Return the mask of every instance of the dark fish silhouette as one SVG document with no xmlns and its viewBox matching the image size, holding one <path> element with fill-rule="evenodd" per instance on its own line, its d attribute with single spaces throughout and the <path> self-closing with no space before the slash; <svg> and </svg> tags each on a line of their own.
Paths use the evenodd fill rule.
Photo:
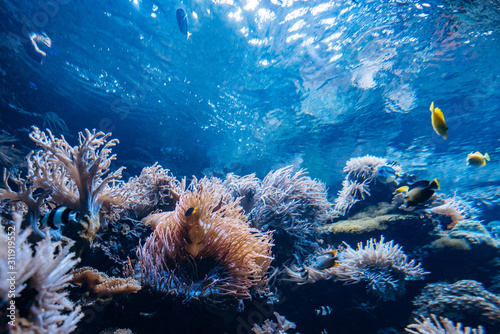
<svg viewBox="0 0 500 334">
<path fill-rule="evenodd" d="M 176 13 L 178 26 L 182 34 L 186 35 L 188 39 L 191 34 L 188 30 L 189 30 L 189 26 L 187 14 L 184 9 L 180 8 L 176 10 Z"/>
</svg>

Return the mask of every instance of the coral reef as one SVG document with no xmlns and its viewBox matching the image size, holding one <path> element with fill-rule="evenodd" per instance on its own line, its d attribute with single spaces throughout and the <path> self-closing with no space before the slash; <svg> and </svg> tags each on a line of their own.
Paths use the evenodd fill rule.
<svg viewBox="0 0 500 334">
<path fill-rule="evenodd" d="M 240 204 L 248 214 L 252 210 L 255 204 L 256 200 L 256 195 L 259 191 L 261 187 L 261 181 L 253 174 L 242 176 L 238 176 L 232 173 L 227 174 L 224 182 L 224 186 L 228 189 L 235 198 L 240 198 L 241 196 Z"/>
<path fill-rule="evenodd" d="M 423 289 L 421 294 L 412 302 L 417 308 L 413 313 L 417 315 L 429 316 L 431 314 L 442 315 L 454 319 L 462 320 L 466 315 L 478 318 L 480 323 L 491 323 L 496 324 L 500 323 L 500 298 L 494 294 L 484 289 L 481 283 L 473 280 L 462 280 L 453 284 L 443 283 L 435 283 L 429 284 Z"/>
<path fill-rule="evenodd" d="M 340 215 L 346 215 L 353 205 L 359 201 L 365 199 L 365 196 L 371 196 L 370 189 L 370 184 L 376 182 L 376 178 L 378 169 L 383 166 L 388 166 L 387 160 L 383 158 L 380 158 L 370 155 L 356 158 L 352 158 L 346 162 L 346 165 L 343 170 L 346 174 L 345 179 L 342 184 L 343 188 L 339 191 L 338 196 L 335 200 L 335 211 Z M 398 166 L 391 166 L 397 173 L 402 169 Z"/>
<path fill-rule="evenodd" d="M 43 239 L 46 235 L 39 229 L 38 222 L 42 214 L 42 207 L 45 203 L 47 198 L 51 192 L 47 190 L 41 193 L 35 194 L 36 189 L 31 178 L 23 179 L 19 173 L 15 176 L 12 175 L 5 170 L 3 180 L 5 189 L 0 189 L 0 198 L 9 201 L 10 210 L 14 212 L 25 213 L 21 227 L 24 229 L 28 227 L 32 228 L 34 237 L 39 240 Z M 8 209 L 6 205 L 4 209 Z"/>
<path fill-rule="evenodd" d="M 358 243 L 358 247 L 356 251 L 348 245 L 346 249 L 343 253 L 344 257 L 337 268 L 336 275 L 339 280 L 350 284 L 364 281 L 368 282 L 367 289 L 382 299 L 387 300 L 393 300 L 405 293 L 405 281 L 410 280 L 421 280 L 427 272 L 422 269 L 419 264 L 415 264 L 414 260 L 409 260 L 398 244 L 394 245 L 392 241 L 385 243 L 382 235 L 380 242 L 370 239 L 363 248 L 363 243 Z"/>
<path fill-rule="evenodd" d="M 174 211 L 155 214 L 145 218 L 145 222 L 157 225 L 152 234 L 138 250 L 138 256 L 142 282 L 158 291 L 175 296 L 179 296 L 187 300 L 197 300 L 207 302 L 220 302 L 250 298 L 252 292 L 264 292 L 267 288 L 266 272 L 272 259 L 271 250 L 271 233 L 263 233 L 249 226 L 242 209 L 220 183 L 210 179 L 203 179 L 199 181 L 194 181 L 189 190 L 182 194 Z"/>
<path fill-rule="evenodd" d="M 347 233 L 360 234 L 378 230 L 381 231 L 388 229 L 393 224 L 401 224 L 402 221 L 409 219 L 414 219 L 415 215 L 403 215 L 399 213 L 389 213 L 395 209 L 393 205 L 383 202 L 376 205 L 367 207 L 366 209 L 353 215 L 347 219 L 340 220 L 323 226 L 317 229 L 323 232 L 327 232 L 336 234 L 341 233 Z"/>
<path fill-rule="evenodd" d="M 300 284 L 309 283 L 314 283 L 315 281 L 332 279 L 344 282 L 347 284 L 353 284 L 363 282 L 367 282 L 367 291 L 372 293 L 381 299 L 386 300 L 394 300 L 405 293 L 405 282 L 409 280 L 421 280 L 427 272 L 422 269 L 419 264 L 415 264 L 414 260 L 409 261 L 399 245 L 394 245 L 393 241 L 384 242 L 383 235 L 378 243 L 375 239 L 370 239 L 364 247 L 362 243 L 358 243 L 358 248 L 355 250 L 348 245 L 339 251 L 339 256 L 338 265 L 322 270 L 306 265 L 304 267 L 308 274 L 307 278 L 303 279 L 299 266 L 292 266 L 292 268 L 286 268 L 288 274 L 291 280 Z"/>
<path fill-rule="evenodd" d="M 421 320 L 415 319 L 416 323 L 408 325 L 405 330 L 410 333 L 415 334 L 483 334 L 484 332 L 483 328 L 480 325 L 477 329 L 473 329 L 469 327 L 462 328 L 462 324 L 460 323 L 455 324 L 449 319 L 440 317 L 439 321 L 434 314 L 430 314 L 431 318 L 424 318 L 423 316 Z"/>
<path fill-rule="evenodd" d="M 464 219 L 468 218 L 468 215 L 466 209 L 463 204 L 463 201 L 456 196 L 444 199 L 444 203 L 440 205 L 432 207 L 428 211 L 436 215 L 440 215 L 448 217 L 452 221 L 447 225 L 447 229 L 451 229 L 457 224 Z"/>
<path fill-rule="evenodd" d="M 186 187 L 185 180 L 179 181 L 167 170 L 157 163 L 152 166 L 143 168 L 139 176 L 131 178 L 119 188 L 123 198 L 127 198 L 125 202 L 118 205 L 112 203 L 102 209 L 102 217 L 110 223 L 115 222 L 119 219 L 127 218 L 136 219 L 141 219 L 145 217 L 155 210 L 166 211 L 172 211 Z"/>
<path fill-rule="evenodd" d="M 29 137 L 43 149 L 35 153 L 30 153 L 28 157 L 28 173 L 26 180 L 19 178 L 13 180 L 21 190 L 17 193 L 9 188 L 8 181 L 9 175 L 5 177 L 5 189 L 0 193 L 0 197 L 14 201 L 24 201 L 29 208 L 26 220 L 36 233 L 43 237 L 38 228 L 41 202 L 45 200 L 55 206 L 64 206 L 80 212 L 80 221 L 75 228 L 77 235 L 75 249 L 80 251 L 91 243 L 100 227 L 99 211 L 102 205 L 108 203 L 121 204 L 124 200 L 119 191 L 117 180 L 121 177 L 122 167 L 111 173 L 109 168 L 116 155 L 111 155 L 111 148 L 119 141 L 115 139 L 108 141 L 109 134 L 87 130 L 83 133 L 79 132 L 79 145 L 74 147 L 70 146 L 63 137 L 61 139 L 55 138 L 49 130 L 45 133 L 34 127 Z M 43 198 L 39 197 L 35 200 L 32 194 L 38 188 L 45 190 Z"/>
<path fill-rule="evenodd" d="M 11 329 L 11 333 L 70 333 L 75 330 L 77 324 L 83 316 L 80 306 L 76 306 L 67 297 L 68 293 L 63 290 L 68 287 L 71 276 L 68 272 L 80 261 L 73 258 L 74 254 L 70 252 L 71 243 L 62 247 L 61 242 L 51 242 L 49 235 L 35 245 L 33 252 L 32 245 L 26 240 L 31 232 L 30 227 L 20 233 L 20 217 L 6 228 L 15 236 L 15 250 L 16 258 L 14 267 L 4 268 L 0 272 L 2 279 L 6 273 L 15 271 L 14 285 L 15 289 L 10 288 L 8 296 L 5 287 L 0 285 L 0 299 L 4 301 L 11 300 L 10 305 L 15 305 L 15 322 Z M 5 253 L 8 248 L 7 233 L 0 227 L 0 256 L 2 265 L 9 263 Z M 10 294 L 14 294 L 15 302 L 13 298 Z"/>
<path fill-rule="evenodd" d="M 126 296 L 132 293 L 137 293 L 141 288 L 140 282 L 132 278 L 122 278 L 110 277 L 104 273 L 100 272 L 93 268 L 89 267 L 82 267 L 74 270 L 72 273 L 72 278 L 69 283 L 75 284 L 95 294 L 96 298 L 100 300 L 106 300 L 115 298 L 117 296 Z"/>
<path fill-rule="evenodd" d="M 285 317 L 280 315 L 276 312 L 273 312 L 278 322 L 276 323 L 270 319 L 266 319 L 262 326 L 255 324 L 252 330 L 255 334 L 282 334 L 286 333 L 290 329 L 295 329 L 296 327 L 295 323 L 288 321 Z"/>
<path fill-rule="evenodd" d="M 485 244 L 493 247 L 497 247 L 498 240 L 492 237 L 488 230 L 484 225 L 479 222 L 469 219 L 461 221 L 454 226 L 449 233 L 449 236 L 453 238 L 467 240 L 468 243 L 473 244 Z"/>
<path fill-rule="evenodd" d="M 249 216 L 252 225 L 262 230 L 275 230 L 275 238 L 279 239 L 283 233 L 290 239 L 291 246 L 286 251 L 295 252 L 301 255 L 307 254 L 315 248 L 317 244 L 318 232 L 316 228 L 331 219 L 332 208 L 326 197 L 326 189 L 324 184 L 307 176 L 303 169 L 294 174 L 292 165 L 269 173 L 264 179 L 260 189 L 256 196 L 256 203 Z"/>
</svg>

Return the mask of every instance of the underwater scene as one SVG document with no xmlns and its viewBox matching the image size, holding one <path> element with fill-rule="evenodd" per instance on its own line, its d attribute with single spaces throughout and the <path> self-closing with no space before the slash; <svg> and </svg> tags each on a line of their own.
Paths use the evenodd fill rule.
<svg viewBox="0 0 500 334">
<path fill-rule="evenodd" d="M 500 0 L 42 0 L 0 0 L 0 333 L 42 333 L 149 334 L 159 333 L 462 334 L 500 334 Z"/>
</svg>

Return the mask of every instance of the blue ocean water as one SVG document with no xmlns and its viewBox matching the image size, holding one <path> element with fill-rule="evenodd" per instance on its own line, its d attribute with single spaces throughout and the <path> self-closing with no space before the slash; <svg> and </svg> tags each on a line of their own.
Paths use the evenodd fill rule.
<svg viewBox="0 0 500 334">
<path fill-rule="evenodd" d="M 332 199 L 342 187 L 343 169 L 347 160 L 369 154 L 397 162 L 420 179 L 439 179 L 443 194 L 457 194 L 474 202 L 488 221 L 500 220 L 500 170 L 498 166 L 500 115 L 500 2 L 496 0 L 344 0 L 295 1 L 291 0 L 96 1 L 42 0 L 38 2 L 2 0 L 0 4 L 0 128 L 20 140 L 25 153 L 35 147 L 28 137 L 32 125 L 48 127 L 75 145 L 78 132 L 88 128 L 109 132 L 121 142 L 113 151 L 117 156 L 116 166 L 126 166 L 125 179 L 139 174 L 142 168 L 158 162 L 179 178 L 209 175 L 221 177 L 231 172 L 241 175 L 256 173 L 261 180 L 269 171 L 290 165 L 308 170 L 309 176 L 325 183 Z M 432 101 L 443 111 L 449 128 L 447 141 L 433 131 L 429 107 Z M 39 43 L 46 56 L 41 63 L 28 38 L 30 32 L 50 36 L 51 48 Z M 491 161 L 481 169 L 466 166 L 467 154 L 477 151 L 490 153 Z M 190 37 L 180 32 L 176 17 L 177 8 L 183 8 L 188 16 Z"/>
</svg>

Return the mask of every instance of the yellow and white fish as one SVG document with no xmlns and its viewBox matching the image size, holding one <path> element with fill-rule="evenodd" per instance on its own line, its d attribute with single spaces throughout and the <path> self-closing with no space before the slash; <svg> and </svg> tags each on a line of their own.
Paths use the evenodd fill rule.
<svg viewBox="0 0 500 334">
<path fill-rule="evenodd" d="M 432 102 L 430 107 L 430 111 L 432 112 L 431 118 L 432 120 L 432 124 L 433 128 L 438 135 L 443 136 L 444 140 L 448 139 L 447 130 L 448 132 L 448 127 L 445 121 L 444 115 L 442 111 L 438 108 L 434 106 L 434 102 Z"/>
<path fill-rule="evenodd" d="M 467 165 L 479 166 L 483 166 L 486 165 L 486 162 L 491 160 L 487 152 L 484 155 L 479 152 L 472 153 L 472 151 L 467 157 Z"/>
</svg>

